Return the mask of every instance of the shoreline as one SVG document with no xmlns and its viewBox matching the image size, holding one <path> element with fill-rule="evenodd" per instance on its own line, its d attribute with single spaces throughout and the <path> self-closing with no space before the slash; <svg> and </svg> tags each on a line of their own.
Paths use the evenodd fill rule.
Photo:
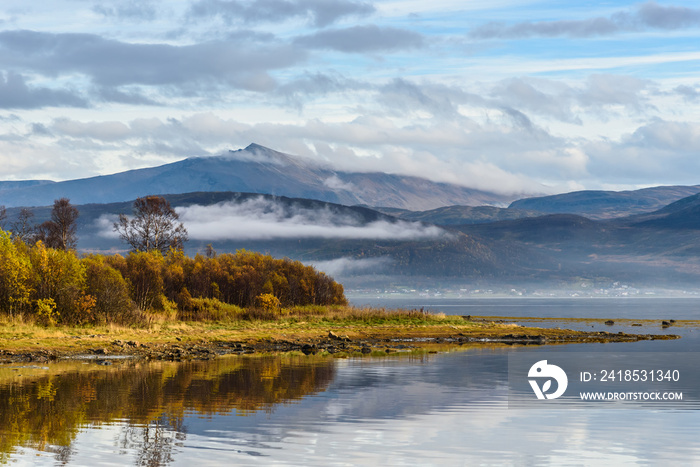
<svg viewBox="0 0 700 467">
<path fill-rule="evenodd" d="M 338 357 L 385 354 L 412 351 L 437 352 L 452 347 L 462 347 L 554 345 L 585 343 L 613 343 L 676 339 L 681 337 L 673 334 L 631 334 L 622 332 L 586 331 L 532 327 L 494 321 L 480 320 L 474 316 L 475 321 L 465 321 L 465 325 L 447 324 L 407 325 L 395 324 L 362 324 L 344 325 L 299 323 L 295 326 L 284 322 L 267 323 L 245 329 L 210 329 L 203 325 L 161 330 L 124 330 L 99 334 L 70 335 L 45 337 L 18 337 L 0 339 L 0 364 L 39 363 L 68 359 L 93 359 L 99 363 L 110 364 L 110 360 L 121 358 L 174 361 L 208 360 L 221 356 L 272 353 L 300 352 L 307 355 L 323 354 Z"/>
</svg>

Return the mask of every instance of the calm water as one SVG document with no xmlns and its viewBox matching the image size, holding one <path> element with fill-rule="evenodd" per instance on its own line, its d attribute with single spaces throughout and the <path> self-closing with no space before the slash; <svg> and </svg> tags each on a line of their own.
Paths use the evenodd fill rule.
<svg viewBox="0 0 700 467">
<path fill-rule="evenodd" d="M 14 465 L 411 465 L 621 465 L 700 464 L 700 410 L 597 409 L 538 410 L 508 409 L 508 352 L 537 352 L 544 359 L 549 352 L 700 352 L 695 326 L 663 328 L 645 324 L 644 331 L 681 333 L 685 338 L 676 341 L 536 347 L 469 349 L 421 357 L 400 355 L 383 358 L 334 359 L 310 356 L 227 358 L 198 363 L 150 363 L 118 362 L 108 367 L 78 362 L 56 363 L 46 368 L 0 366 L 0 459 Z M 515 316 L 546 316 L 562 318 L 700 319 L 700 300 L 652 300 L 648 302 L 564 300 L 533 301 L 489 300 L 486 307 L 474 303 L 416 301 L 414 305 L 457 314 Z M 410 304 L 383 301 L 381 305 L 414 306 Z M 576 322 L 579 327 L 605 325 Z"/>
</svg>

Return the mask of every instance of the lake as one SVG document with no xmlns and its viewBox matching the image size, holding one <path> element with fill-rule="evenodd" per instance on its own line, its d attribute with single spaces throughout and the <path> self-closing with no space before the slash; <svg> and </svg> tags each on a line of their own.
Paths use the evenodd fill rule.
<svg viewBox="0 0 700 467">
<path fill-rule="evenodd" d="M 598 358 L 604 353 L 629 352 L 670 352 L 691 357 L 700 350 L 697 325 L 681 325 L 680 320 L 700 320 L 700 299 L 520 299 L 452 300 L 353 298 L 354 303 L 429 309 L 451 314 L 493 316 L 561 318 L 539 324 L 610 331 L 671 332 L 684 336 L 681 340 L 556 346 L 461 348 L 449 353 L 343 359 L 315 356 L 268 356 L 226 357 L 207 362 L 184 363 L 116 361 L 109 367 L 78 361 L 52 363 L 46 366 L 2 365 L 0 373 L 0 460 L 15 465 L 320 465 L 643 465 L 700 463 L 700 413 L 692 403 L 687 408 L 623 409 L 605 407 L 509 409 L 508 361 L 515 353 L 539 359 L 566 352 Z M 630 319 L 611 326 L 571 318 Z M 664 319 L 679 319 L 679 325 L 665 329 L 654 322 Z M 646 320 L 643 327 L 629 328 L 634 320 Z"/>
</svg>

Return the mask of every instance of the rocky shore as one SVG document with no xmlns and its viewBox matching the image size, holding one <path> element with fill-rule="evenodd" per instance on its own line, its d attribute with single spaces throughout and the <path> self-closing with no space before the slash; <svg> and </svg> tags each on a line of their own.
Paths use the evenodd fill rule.
<svg viewBox="0 0 700 467">
<path fill-rule="evenodd" d="M 281 352 L 300 352 L 306 355 L 324 353 L 339 356 L 348 356 L 412 351 L 422 349 L 433 352 L 436 347 L 455 346 L 501 345 L 505 346 L 524 345 L 550 345 L 554 344 L 632 342 L 644 340 L 664 340 L 680 338 L 674 335 L 612 333 L 606 332 L 587 332 L 533 328 L 516 328 L 517 332 L 498 332 L 491 330 L 471 333 L 436 331 L 432 333 L 402 332 L 393 334 L 385 330 L 375 333 L 371 328 L 361 336 L 349 336 L 331 330 L 322 335 L 281 338 L 265 338 L 244 340 L 186 341 L 179 337 L 174 342 L 156 343 L 125 340 L 101 341 L 99 346 L 83 348 L 79 351 L 48 349 L 26 351 L 0 350 L 0 363 L 44 363 L 61 359 L 88 359 L 108 366 L 115 358 L 134 358 L 150 360 L 184 361 L 191 360 L 208 360 L 224 355 L 255 354 Z M 86 336 L 86 338 L 102 338 L 106 336 Z"/>
</svg>

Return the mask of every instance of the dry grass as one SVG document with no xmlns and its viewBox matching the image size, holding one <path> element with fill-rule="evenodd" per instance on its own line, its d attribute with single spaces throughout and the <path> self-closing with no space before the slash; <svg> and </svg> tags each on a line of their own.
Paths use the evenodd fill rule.
<svg viewBox="0 0 700 467">
<path fill-rule="evenodd" d="M 437 313 L 435 314 L 421 310 L 414 310 L 378 308 L 345 306 L 329 307 L 308 306 L 304 307 L 292 307 L 283 310 L 283 314 L 289 317 L 321 317 L 332 320 L 353 320 L 362 321 L 389 320 L 406 320 L 439 321 L 447 318 L 444 313 Z"/>
</svg>

